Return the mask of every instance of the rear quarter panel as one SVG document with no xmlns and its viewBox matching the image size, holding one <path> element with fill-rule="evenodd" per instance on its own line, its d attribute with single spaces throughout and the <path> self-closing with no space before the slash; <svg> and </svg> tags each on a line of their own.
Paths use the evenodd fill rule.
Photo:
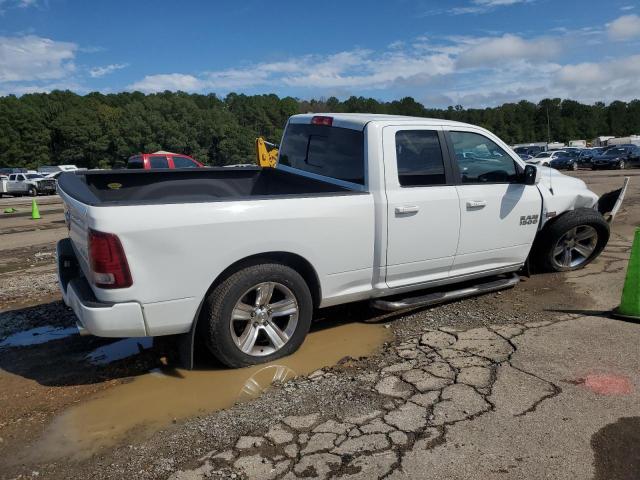
<svg viewBox="0 0 640 480">
<path fill-rule="evenodd" d="M 305 258 L 315 269 L 321 284 L 323 305 L 331 304 L 333 298 L 349 296 L 357 297 L 371 289 L 374 242 L 374 217 L 373 198 L 369 193 L 333 196 L 187 204 L 105 207 L 89 207 L 86 216 L 87 226 L 102 231 L 117 234 L 123 245 L 133 278 L 133 284 L 130 288 L 114 290 L 94 289 L 97 299 L 109 302 L 138 301 L 151 313 L 164 302 L 174 308 L 175 325 L 167 326 L 165 317 L 162 333 L 179 333 L 188 329 L 208 289 L 221 272 L 236 262 L 250 256 L 268 252 L 289 252 Z M 153 324 L 148 328 L 154 334 Z"/>
</svg>

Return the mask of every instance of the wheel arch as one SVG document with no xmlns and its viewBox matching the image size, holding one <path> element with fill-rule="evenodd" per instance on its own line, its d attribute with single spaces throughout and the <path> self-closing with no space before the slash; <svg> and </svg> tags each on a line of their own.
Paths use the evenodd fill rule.
<svg viewBox="0 0 640 480">
<path fill-rule="evenodd" d="M 285 265 L 293 269 L 302 276 L 309 288 L 313 301 L 314 308 L 318 307 L 322 298 L 322 291 L 319 277 L 315 269 L 309 261 L 300 255 L 284 251 L 272 251 L 251 255 L 238 260 L 233 263 L 225 269 L 215 278 L 206 291 L 201 301 L 193 322 L 193 327 L 195 328 L 199 318 L 202 307 L 207 298 L 216 287 L 227 278 L 236 272 L 246 267 L 262 263 L 275 262 Z"/>
<path fill-rule="evenodd" d="M 563 212 L 559 215 L 547 220 L 542 227 L 537 233 L 535 237 L 527 259 L 527 263 L 537 263 L 535 260 L 541 252 L 541 250 L 547 240 L 551 227 L 557 223 L 560 219 L 564 219 L 568 215 L 575 215 L 583 212 L 596 213 L 602 215 L 599 211 L 592 208 L 582 207 L 569 209 Z M 608 234 L 605 244 L 608 242 Z M 538 270 L 536 267 L 534 270 Z"/>
</svg>

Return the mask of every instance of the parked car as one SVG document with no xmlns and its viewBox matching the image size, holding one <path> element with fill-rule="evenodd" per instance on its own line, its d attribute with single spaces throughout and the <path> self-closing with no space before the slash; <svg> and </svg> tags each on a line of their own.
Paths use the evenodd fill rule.
<svg viewBox="0 0 640 480">
<path fill-rule="evenodd" d="M 528 154 L 519 153 L 518 155 L 521 159 L 525 161 L 529 161 L 529 160 L 533 159 L 533 156 Z"/>
<path fill-rule="evenodd" d="M 578 161 L 579 155 L 574 153 L 566 152 L 557 152 L 557 155 L 554 155 L 552 160 L 550 161 L 549 166 L 558 170 L 570 170 L 577 171 L 579 166 Z"/>
<path fill-rule="evenodd" d="M 579 166 L 584 167 L 589 167 L 594 156 L 596 156 L 600 154 L 606 150 L 606 147 L 596 147 L 594 148 L 587 148 L 582 150 L 578 158 L 578 162 Z"/>
<path fill-rule="evenodd" d="M 532 146 L 522 146 L 516 147 L 513 149 L 518 155 L 523 154 L 527 155 L 534 156 L 544 151 L 544 149 L 542 146 L 534 145 Z"/>
<path fill-rule="evenodd" d="M 202 168 L 205 166 L 196 160 L 186 155 L 160 151 L 156 153 L 135 155 L 129 158 L 126 167 L 128 169 L 157 169 L 194 168 Z"/>
<path fill-rule="evenodd" d="M 556 158 L 561 154 L 566 153 L 562 150 L 556 150 L 552 151 L 541 152 L 526 162 L 535 165 L 545 166 L 549 166 L 551 161 Z"/>
<path fill-rule="evenodd" d="M 215 358 L 234 368 L 269 361 L 296 351 L 308 332 L 315 309 L 368 299 L 374 308 L 398 311 L 515 285 L 518 271 L 529 260 L 539 269 L 562 272 L 582 268 L 598 256 L 608 241 L 607 205 L 580 180 L 551 169 L 526 164 L 498 137 L 478 126 L 438 119 L 365 114 L 308 114 L 291 116 L 285 128 L 276 168 L 211 168 L 188 171 L 92 171 L 60 175 L 58 189 L 64 203 L 70 237 L 57 243 L 58 277 L 64 301 L 75 312 L 81 333 L 110 337 L 151 336 L 181 334 L 186 346 L 199 334 Z M 608 197 L 624 195 L 624 188 Z"/>
<path fill-rule="evenodd" d="M 9 175 L 7 185 L 7 193 L 15 196 L 24 195 L 36 196 L 40 194 L 54 194 L 56 190 L 56 181 L 53 179 L 46 179 L 43 175 L 36 173 L 17 173 Z"/>
<path fill-rule="evenodd" d="M 623 169 L 629 166 L 636 166 L 640 165 L 640 147 L 633 145 L 626 146 L 621 146 L 611 147 L 607 149 L 601 154 L 593 158 L 591 162 L 591 166 L 592 170 L 603 169 L 613 169 L 611 168 Z"/>
</svg>

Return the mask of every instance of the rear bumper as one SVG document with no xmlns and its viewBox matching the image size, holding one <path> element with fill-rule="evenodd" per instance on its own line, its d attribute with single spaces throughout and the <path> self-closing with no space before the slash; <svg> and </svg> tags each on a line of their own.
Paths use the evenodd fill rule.
<svg viewBox="0 0 640 480">
<path fill-rule="evenodd" d="M 77 318 L 77 325 L 81 334 L 90 334 L 105 337 L 134 337 L 147 336 L 143 312 L 140 304 L 136 302 L 106 303 L 97 300 L 86 279 L 82 274 L 78 266 L 78 262 L 70 240 L 65 238 L 57 243 L 57 266 L 59 286 L 65 303 L 73 310 Z"/>
</svg>

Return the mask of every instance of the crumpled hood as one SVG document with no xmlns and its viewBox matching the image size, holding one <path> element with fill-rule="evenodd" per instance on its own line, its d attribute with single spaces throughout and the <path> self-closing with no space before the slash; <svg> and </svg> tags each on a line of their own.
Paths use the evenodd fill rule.
<svg viewBox="0 0 640 480">
<path fill-rule="evenodd" d="M 599 197 L 589 189 L 584 181 L 564 174 L 552 168 L 541 166 L 537 166 L 540 173 L 540 186 L 552 193 L 548 200 L 552 205 L 548 205 L 549 211 L 557 209 L 558 213 L 566 210 L 578 208 L 592 208 L 597 202 Z"/>
</svg>

